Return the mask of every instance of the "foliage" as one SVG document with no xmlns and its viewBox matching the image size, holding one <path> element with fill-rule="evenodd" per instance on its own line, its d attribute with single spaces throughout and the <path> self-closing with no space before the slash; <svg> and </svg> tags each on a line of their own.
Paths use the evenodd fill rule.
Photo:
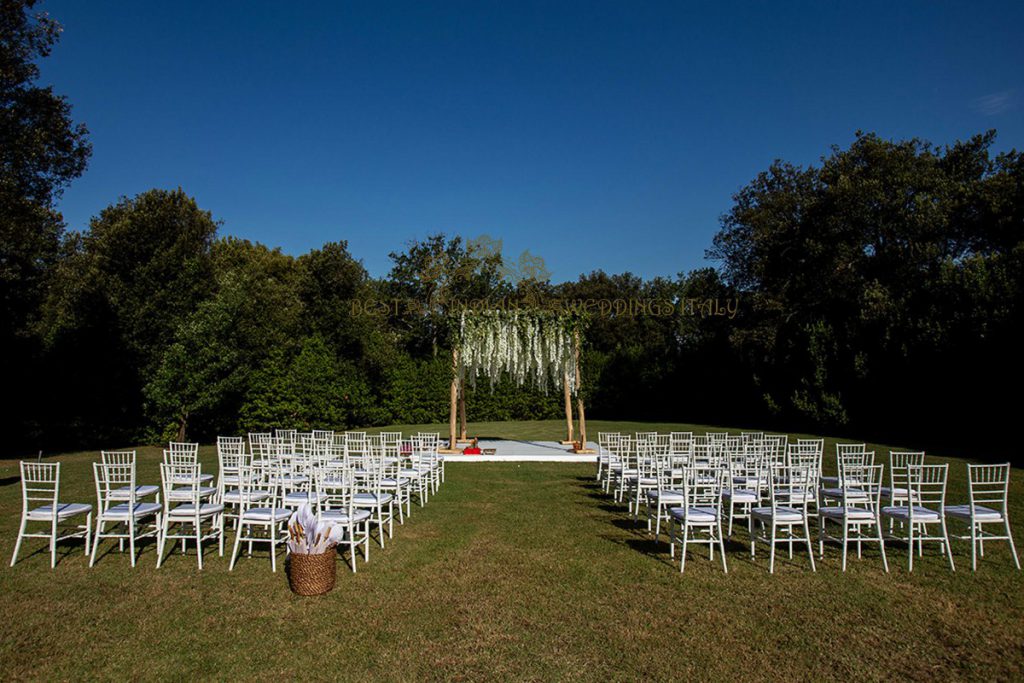
<svg viewBox="0 0 1024 683">
<path fill-rule="evenodd" d="M 44 13 L 34 13 L 35 0 L 3 0 L 0 4 L 0 321 L 0 368 L 8 394 L 18 397 L 6 418 L 23 426 L 25 433 L 40 434 L 45 427 L 40 416 L 50 399 L 40 384 L 39 375 L 46 370 L 48 359 L 41 353 L 38 325 L 51 274 L 59 262 L 63 220 L 54 205 L 65 187 L 85 170 L 91 151 L 86 127 L 72 121 L 70 104 L 49 87 L 38 85 L 39 61 L 48 56 L 59 38 L 61 27 Z"/>
<path fill-rule="evenodd" d="M 738 193 L 709 254 L 722 262 L 725 277 L 751 304 L 731 338 L 762 390 L 768 406 L 808 424 L 854 424 L 884 433 L 922 430 L 963 407 L 963 397 L 990 396 L 984 386 L 996 372 L 1011 385 L 1020 379 L 1021 364 L 1012 350 L 1013 324 L 1020 324 L 1024 224 L 1021 212 L 1021 159 L 1016 151 L 991 159 L 992 132 L 941 149 L 919 140 L 896 142 L 861 133 L 848 150 L 834 149 L 819 167 L 801 168 L 778 162 Z M 971 401 L 977 415 L 1007 414 L 998 400 Z M 957 368 L 951 373 L 937 372 L 939 368 Z"/>
</svg>

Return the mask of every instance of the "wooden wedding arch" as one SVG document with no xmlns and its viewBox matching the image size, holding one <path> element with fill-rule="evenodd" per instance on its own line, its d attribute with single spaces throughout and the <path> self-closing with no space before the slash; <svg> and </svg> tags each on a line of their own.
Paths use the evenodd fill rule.
<svg viewBox="0 0 1024 683">
<path fill-rule="evenodd" d="M 452 370 L 450 395 L 449 448 L 444 452 L 457 453 L 460 446 L 475 443 L 467 434 L 466 400 L 465 393 L 467 386 L 474 387 L 481 376 L 488 380 L 492 388 L 504 376 L 508 376 L 517 387 L 531 384 L 545 391 L 560 385 L 564 395 L 567 439 L 561 443 L 578 453 L 592 453 L 587 448 L 586 422 L 580 368 L 581 343 L 585 321 L 581 316 L 540 310 L 486 310 L 460 313 L 453 319 Z M 573 407 L 574 397 L 579 427 L 579 440 L 575 438 Z"/>
</svg>

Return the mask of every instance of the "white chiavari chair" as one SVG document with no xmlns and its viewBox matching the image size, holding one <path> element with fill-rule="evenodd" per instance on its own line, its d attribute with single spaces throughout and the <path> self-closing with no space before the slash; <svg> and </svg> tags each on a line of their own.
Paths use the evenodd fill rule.
<svg viewBox="0 0 1024 683">
<path fill-rule="evenodd" d="M 769 505 L 752 508 L 751 559 L 755 558 L 757 541 L 768 543 L 770 547 L 770 557 L 769 572 L 773 573 L 777 543 L 789 543 L 789 558 L 793 558 L 793 541 L 803 541 L 806 545 L 812 570 L 815 570 L 813 551 L 810 538 L 808 504 L 814 497 L 817 486 L 817 478 L 811 465 L 790 463 L 773 469 L 768 475 L 769 491 Z M 800 526 L 804 528 L 802 537 L 795 535 Z"/>
<path fill-rule="evenodd" d="M 889 572 L 886 555 L 880 513 L 880 494 L 884 466 L 866 462 L 862 458 L 860 462 L 841 461 L 838 497 L 834 494 L 828 494 L 829 499 L 839 505 L 828 504 L 819 508 L 819 556 L 824 557 L 824 541 L 834 541 L 842 544 L 842 570 L 846 571 L 849 541 L 855 541 L 857 545 L 857 557 L 861 557 L 863 542 L 878 542 L 885 572 Z M 829 521 L 841 528 L 841 535 L 829 533 Z"/>
<path fill-rule="evenodd" d="M 355 482 L 352 470 L 341 461 L 333 461 L 321 466 L 316 480 L 323 502 L 320 518 L 333 524 L 344 526 L 345 536 L 339 545 L 348 546 L 352 571 L 356 572 L 357 547 L 363 545 L 364 561 L 369 561 L 371 511 L 367 509 L 356 508 L 354 504 Z"/>
<path fill-rule="evenodd" d="M 270 556 L 272 571 L 276 573 L 276 561 L 277 547 L 285 543 L 288 536 L 286 526 L 293 511 L 289 508 L 279 507 L 276 489 L 269 489 L 269 497 L 263 497 L 263 490 L 257 487 L 261 476 L 257 468 L 243 464 L 239 469 L 239 514 L 235 540 L 228 571 L 233 570 L 241 542 L 248 542 L 250 556 L 254 543 L 268 543 L 270 547 Z M 254 497 L 254 493 L 261 494 Z"/>
<path fill-rule="evenodd" d="M 187 543 L 190 538 L 196 542 L 198 568 L 203 569 L 203 541 L 217 539 L 219 556 L 224 556 L 224 505 L 219 502 L 207 502 L 201 483 L 201 465 L 179 465 L 161 464 L 161 478 L 167 507 L 163 514 L 157 554 L 157 569 L 162 565 L 167 540 L 181 540 L 183 555 L 187 550 Z M 172 525 L 176 525 L 178 533 L 172 533 Z M 189 481 L 187 486 L 176 482 Z M 207 530 L 203 528 L 204 523 L 208 523 Z"/>
<path fill-rule="evenodd" d="M 130 562 L 133 568 L 136 563 L 136 541 L 149 537 L 155 537 L 159 540 L 162 506 L 158 503 L 137 502 L 134 463 L 117 464 L 100 462 L 93 465 L 97 499 L 97 515 L 89 566 L 94 566 L 98 545 L 103 538 L 116 538 L 119 542 L 119 548 L 123 551 L 125 539 L 129 542 Z M 148 520 L 152 520 L 148 530 L 143 530 Z M 113 525 L 113 531 L 107 531 L 107 524 Z M 112 491 L 118 491 L 118 496 L 112 496 Z"/>
<path fill-rule="evenodd" d="M 721 493 L 725 471 L 718 467 L 693 466 L 685 469 L 683 480 L 683 490 L 685 502 L 682 506 L 670 508 L 670 553 L 673 558 L 676 545 L 680 545 L 680 573 L 685 571 L 687 549 L 690 544 L 705 544 L 709 546 L 709 560 L 714 560 L 715 545 L 718 545 L 724 572 L 728 571 L 721 525 Z"/>
<path fill-rule="evenodd" d="M 971 541 L 972 572 L 977 570 L 977 556 L 984 556 L 984 542 L 1002 540 L 1008 542 L 1016 568 L 1021 569 L 1009 523 L 1008 494 L 1010 471 L 1010 463 L 1003 464 L 967 464 L 969 501 L 966 505 L 944 506 L 943 510 L 946 517 L 965 524 L 969 527 L 969 533 L 958 538 Z M 1002 534 L 985 530 L 984 525 L 998 525 L 1002 527 Z"/>
<path fill-rule="evenodd" d="M 52 569 L 56 564 L 56 546 L 59 541 L 82 537 L 85 541 L 85 554 L 89 556 L 92 543 L 92 505 L 84 503 L 59 503 L 60 477 L 60 463 L 22 462 L 20 467 L 22 494 L 22 510 L 20 526 L 10 566 L 15 566 L 23 538 L 48 538 Z M 73 531 L 61 535 L 60 526 L 83 514 L 87 516 L 85 526 L 75 526 Z M 46 533 L 27 531 L 28 523 L 45 523 L 50 527 Z"/>
<path fill-rule="evenodd" d="M 908 500 L 906 505 L 882 506 L 883 517 L 900 522 L 905 528 L 906 535 L 900 535 L 890 532 L 889 538 L 906 542 L 908 547 L 908 571 L 913 571 L 914 551 L 915 542 L 917 543 L 918 555 L 923 555 L 923 543 L 930 541 L 939 543 L 940 549 L 947 557 L 951 570 L 955 572 L 955 565 L 949 541 L 944 513 L 946 488 L 948 473 L 948 463 L 939 465 L 910 465 L 907 469 L 907 478 Z M 929 532 L 929 528 L 937 525 L 939 533 Z"/>
</svg>

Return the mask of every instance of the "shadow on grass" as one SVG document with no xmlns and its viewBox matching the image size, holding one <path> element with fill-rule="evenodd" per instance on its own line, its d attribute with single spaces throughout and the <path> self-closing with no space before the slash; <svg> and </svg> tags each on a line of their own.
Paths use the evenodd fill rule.
<svg viewBox="0 0 1024 683">
<path fill-rule="evenodd" d="M 8 486 L 16 483 L 20 481 L 20 476 L 10 476 L 6 477 L 0 478 L 0 487 Z"/>
</svg>

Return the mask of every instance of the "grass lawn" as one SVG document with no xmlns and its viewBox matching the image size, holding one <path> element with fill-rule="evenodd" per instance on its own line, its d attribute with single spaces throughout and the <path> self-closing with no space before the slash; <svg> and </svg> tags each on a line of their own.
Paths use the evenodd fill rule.
<svg viewBox="0 0 1024 683">
<path fill-rule="evenodd" d="M 353 575 L 339 562 L 337 589 L 323 598 L 299 598 L 290 593 L 284 571 L 272 575 L 266 553 L 240 560 L 232 574 L 211 544 L 199 573 L 193 551 L 172 556 L 157 571 L 154 545 L 145 545 L 136 570 L 117 551 L 103 555 L 90 571 L 80 546 L 60 546 L 58 567 L 51 572 L 43 539 L 26 539 L 18 565 L 8 568 L 21 512 L 16 460 L 0 460 L 0 668 L 5 678 L 112 679 L 260 678 L 309 677 L 314 679 L 597 680 L 676 679 L 761 680 L 1024 680 L 1024 575 L 1014 569 L 1005 544 L 991 544 L 976 574 L 970 573 L 967 544 L 955 543 L 958 572 L 951 573 L 934 545 L 908 575 L 904 548 L 890 545 L 891 574 L 885 575 L 875 548 L 841 574 L 838 549 L 829 547 L 815 575 L 802 554 L 778 564 L 775 576 L 768 575 L 766 554 L 752 564 L 743 533 L 733 534 L 727 575 L 701 551 L 691 556 L 684 576 L 669 562 L 666 544 L 656 546 L 593 484 L 593 466 L 576 464 L 451 463 L 444 489 L 400 528 L 388 549 L 371 548 L 371 561 Z M 90 467 L 98 452 L 58 455 L 64 464 L 62 501 L 96 502 Z M 472 424 L 474 435 L 560 439 L 559 422 Z M 1024 472 L 1014 470 L 1010 489 L 1019 547 L 1024 547 Z M 158 482 L 159 448 L 141 448 L 139 482 Z M 964 461 L 951 460 L 950 500 L 966 500 Z M 593 422 L 588 431 L 640 428 L 640 424 Z M 200 458 L 209 472 L 217 467 L 213 448 L 203 447 Z M 649 430 L 704 428 L 690 425 L 643 424 Z M 834 452 L 831 440 L 826 443 L 826 464 Z"/>
</svg>

